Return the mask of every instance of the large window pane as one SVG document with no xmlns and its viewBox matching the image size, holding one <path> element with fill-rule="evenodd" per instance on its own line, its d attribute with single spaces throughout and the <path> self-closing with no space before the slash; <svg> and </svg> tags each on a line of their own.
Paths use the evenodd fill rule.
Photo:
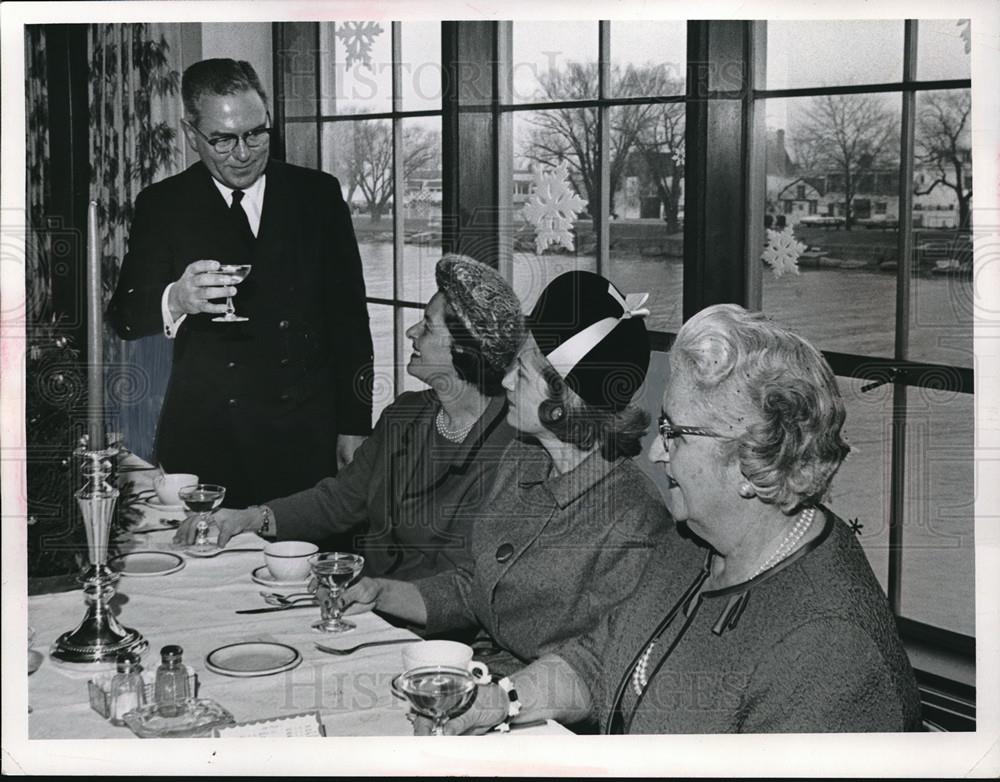
<svg viewBox="0 0 1000 782">
<path fill-rule="evenodd" d="M 830 491 L 829 506 L 844 522 L 860 524 L 859 540 L 883 589 L 887 589 L 889 528 L 891 484 L 891 460 L 892 384 L 887 384 L 866 392 L 860 391 L 867 383 L 850 378 L 838 377 L 838 382 L 845 404 L 847 414 L 843 432 L 852 450 L 836 475 Z"/>
<path fill-rule="evenodd" d="M 972 240 L 968 229 L 972 197 L 971 142 L 971 98 L 969 89 L 917 93 L 914 176 L 914 248 L 909 357 L 913 359 L 969 367 L 973 365 L 973 317 Z"/>
<path fill-rule="evenodd" d="M 766 85 L 768 89 L 777 89 L 898 82 L 902 77 L 904 21 L 900 20 L 839 20 L 835 21 L 768 21 L 767 29 Z"/>
<path fill-rule="evenodd" d="M 327 123 L 323 125 L 323 170 L 333 174 L 340 180 L 346 199 L 352 210 L 353 222 L 364 266 L 367 296 L 379 298 L 393 298 L 393 231 L 392 144 L 391 122 L 387 120 L 359 120 Z"/>
<path fill-rule="evenodd" d="M 877 216 L 898 216 L 899 95 L 855 94 L 766 101 L 767 140 L 765 226 L 778 230 L 790 227 L 795 239 L 808 247 L 798 261 L 799 274 L 787 273 L 777 277 L 765 268 L 763 275 L 763 309 L 815 343 L 821 349 L 868 355 L 893 356 L 898 244 L 895 231 L 867 231 L 867 224 Z"/>
<path fill-rule="evenodd" d="M 682 323 L 685 107 L 683 103 L 614 107 L 610 109 L 612 220 L 609 226 L 609 277 L 625 292 L 650 292 L 647 328 L 662 331 L 677 331 Z"/>
<path fill-rule="evenodd" d="M 598 22 L 561 22 L 513 22 L 513 98 L 515 102 L 557 101 L 596 98 L 598 89 Z"/>
<path fill-rule="evenodd" d="M 512 196 L 512 227 L 514 235 L 513 288 L 526 307 L 530 307 L 548 282 L 559 274 L 576 269 L 596 271 L 596 241 L 593 220 L 587 208 L 597 193 L 597 109 L 559 109 L 550 111 L 518 112 L 513 115 L 514 161 Z M 529 202 L 537 175 L 541 172 L 551 172 L 560 161 L 566 163 L 568 188 L 586 203 L 569 229 L 573 250 L 559 244 L 538 243 L 539 228 L 523 209 Z"/>
<path fill-rule="evenodd" d="M 687 24 L 682 21 L 643 21 L 639 22 L 611 22 L 610 29 L 611 97 L 637 97 L 661 95 L 684 95 L 686 79 L 686 46 Z"/>
<path fill-rule="evenodd" d="M 401 24 L 401 93 L 402 107 L 403 111 L 436 110 L 441 109 L 442 87 L 441 42 L 441 22 L 406 22 Z"/>
<path fill-rule="evenodd" d="M 436 289 L 434 274 L 435 264 L 441 256 L 442 237 L 441 228 L 441 212 L 442 198 L 441 117 L 402 119 L 404 195 L 403 193 L 404 247 L 403 270 L 399 298 L 409 301 L 424 303 L 431 297 Z"/>
<path fill-rule="evenodd" d="M 917 78 L 923 80 L 958 79 L 969 79 L 970 73 L 971 21 L 967 19 L 961 20 L 951 19 L 945 20 L 923 19 L 918 21 L 918 43 Z"/>
<path fill-rule="evenodd" d="M 321 76 L 321 112 L 325 115 L 389 112 L 392 106 L 391 30 L 389 22 L 359 21 L 320 23 Z"/>
<path fill-rule="evenodd" d="M 902 568 L 901 613 L 906 617 L 968 635 L 975 635 L 974 476 L 973 446 L 974 442 L 973 396 L 950 391 L 921 388 L 908 390 L 906 445 L 906 484 L 904 508 L 904 543 Z M 945 389 L 955 381 L 944 373 L 939 384 Z"/>
</svg>

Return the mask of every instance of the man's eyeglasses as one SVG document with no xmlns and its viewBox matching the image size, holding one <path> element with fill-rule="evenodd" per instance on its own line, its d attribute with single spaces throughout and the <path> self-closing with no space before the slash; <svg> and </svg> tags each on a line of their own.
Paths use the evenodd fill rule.
<svg viewBox="0 0 1000 782">
<path fill-rule="evenodd" d="M 270 126 L 270 116 L 268 112 L 266 126 L 255 128 L 240 135 L 230 134 L 221 134 L 209 137 L 193 124 L 185 120 L 186 124 L 202 137 L 213 149 L 217 154 L 224 155 L 231 153 L 237 146 L 241 139 L 248 148 L 258 148 L 268 143 L 273 129 Z"/>
<path fill-rule="evenodd" d="M 670 440 L 682 435 L 695 436 L 702 436 L 719 438 L 725 436 L 710 429 L 700 427 L 677 425 L 670 423 L 665 415 L 660 415 L 658 423 L 658 427 L 659 433 L 663 441 L 664 448 L 669 448 Z"/>
</svg>

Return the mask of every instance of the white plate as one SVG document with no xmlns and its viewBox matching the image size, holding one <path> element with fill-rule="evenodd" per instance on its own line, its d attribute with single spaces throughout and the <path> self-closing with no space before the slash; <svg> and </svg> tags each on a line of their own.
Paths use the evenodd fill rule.
<svg viewBox="0 0 1000 782">
<path fill-rule="evenodd" d="M 301 663 L 302 657 L 298 650 L 288 645 L 271 642 L 241 642 L 217 648 L 208 654 L 205 661 L 206 667 L 213 672 L 228 676 L 239 677 L 251 677 L 271 675 L 293 669 Z"/>
<path fill-rule="evenodd" d="M 184 559 L 176 554 L 168 552 L 154 551 L 138 551 L 120 555 L 108 561 L 108 566 L 123 576 L 136 577 L 147 577 L 167 575 L 181 570 L 185 565 Z"/>
<path fill-rule="evenodd" d="M 268 565 L 261 565 L 253 570 L 251 574 L 251 578 L 255 583 L 272 588 L 295 588 L 299 587 L 303 588 L 308 587 L 310 578 L 298 581 L 281 581 L 274 579 L 267 566 Z"/>
</svg>

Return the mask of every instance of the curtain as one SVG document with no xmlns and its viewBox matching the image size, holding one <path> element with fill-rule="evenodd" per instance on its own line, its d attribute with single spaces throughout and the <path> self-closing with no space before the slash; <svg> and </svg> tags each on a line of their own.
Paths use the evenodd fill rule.
<svg viewBox="0 0 1000 782">
<path fill-rule="evenodd" d="M 91 175 L 90 198 L 98 202 L 103 286 L 106 304 L 114 288 L 125 251 L 136 196 L 145 187 L 178 171 L 182 161 L 178 141 L 180 111 L 179 24 L 92 24 L 88 35 Z M 105 378 L 109 420 L 114 420 L 127 448 L 147 459 L 152 459 L 156 424 L 170 372 L 172 344 L 160 334 L 125 343 L 107 329 L 104 336 Z"/>
<path fill-rule="evenodd" d="M 50 181 L 49 160 L 49 134 L 46 43 L 45 27 L 36 25 L 25 27 L 26 45 L 26 208 L 27 212 L 25 230 L 26 311 L 28 324 L 38 324 L 50 317 L 52 310 L 52 287 L 49 246 L 43 241 L 46 237 L 45 222 L 48 206 L 48 190 Z"/>
</svg>

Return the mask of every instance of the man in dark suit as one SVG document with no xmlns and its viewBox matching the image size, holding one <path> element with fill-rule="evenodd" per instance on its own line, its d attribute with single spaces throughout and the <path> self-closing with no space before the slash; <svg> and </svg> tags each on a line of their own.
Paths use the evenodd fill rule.
<svg viewBox="0 0 1000 782">
<path fill-rule="evenodd" d="M 353 227 L 338 181 L 327 174 L 270 159 L 270 122 L 266 94 L 250 63 L 219 59 L 198 62 L 185 71 L 182 82 L 185 139 L 202 159 L 183 172 L 144 189 L 137 199 L 127 252 L 107 316 L 122 339 L 134 339 L 161 331 L 175 341 L 172 371 L 157 430 L 156 457 L 168 472 L 191 472 L 228 488 L 225 504 L 238 507 L 307 488 L 346 463 L 371 429 L 372 347 L 361 262 Z M 251 271 L 243 282 L 221 270 L 220 264 L 251 264 Z M 225 296 L 232 296 L 239 322 L 216 322 L 212 319 L 226 310 Z"/>
</svg>

